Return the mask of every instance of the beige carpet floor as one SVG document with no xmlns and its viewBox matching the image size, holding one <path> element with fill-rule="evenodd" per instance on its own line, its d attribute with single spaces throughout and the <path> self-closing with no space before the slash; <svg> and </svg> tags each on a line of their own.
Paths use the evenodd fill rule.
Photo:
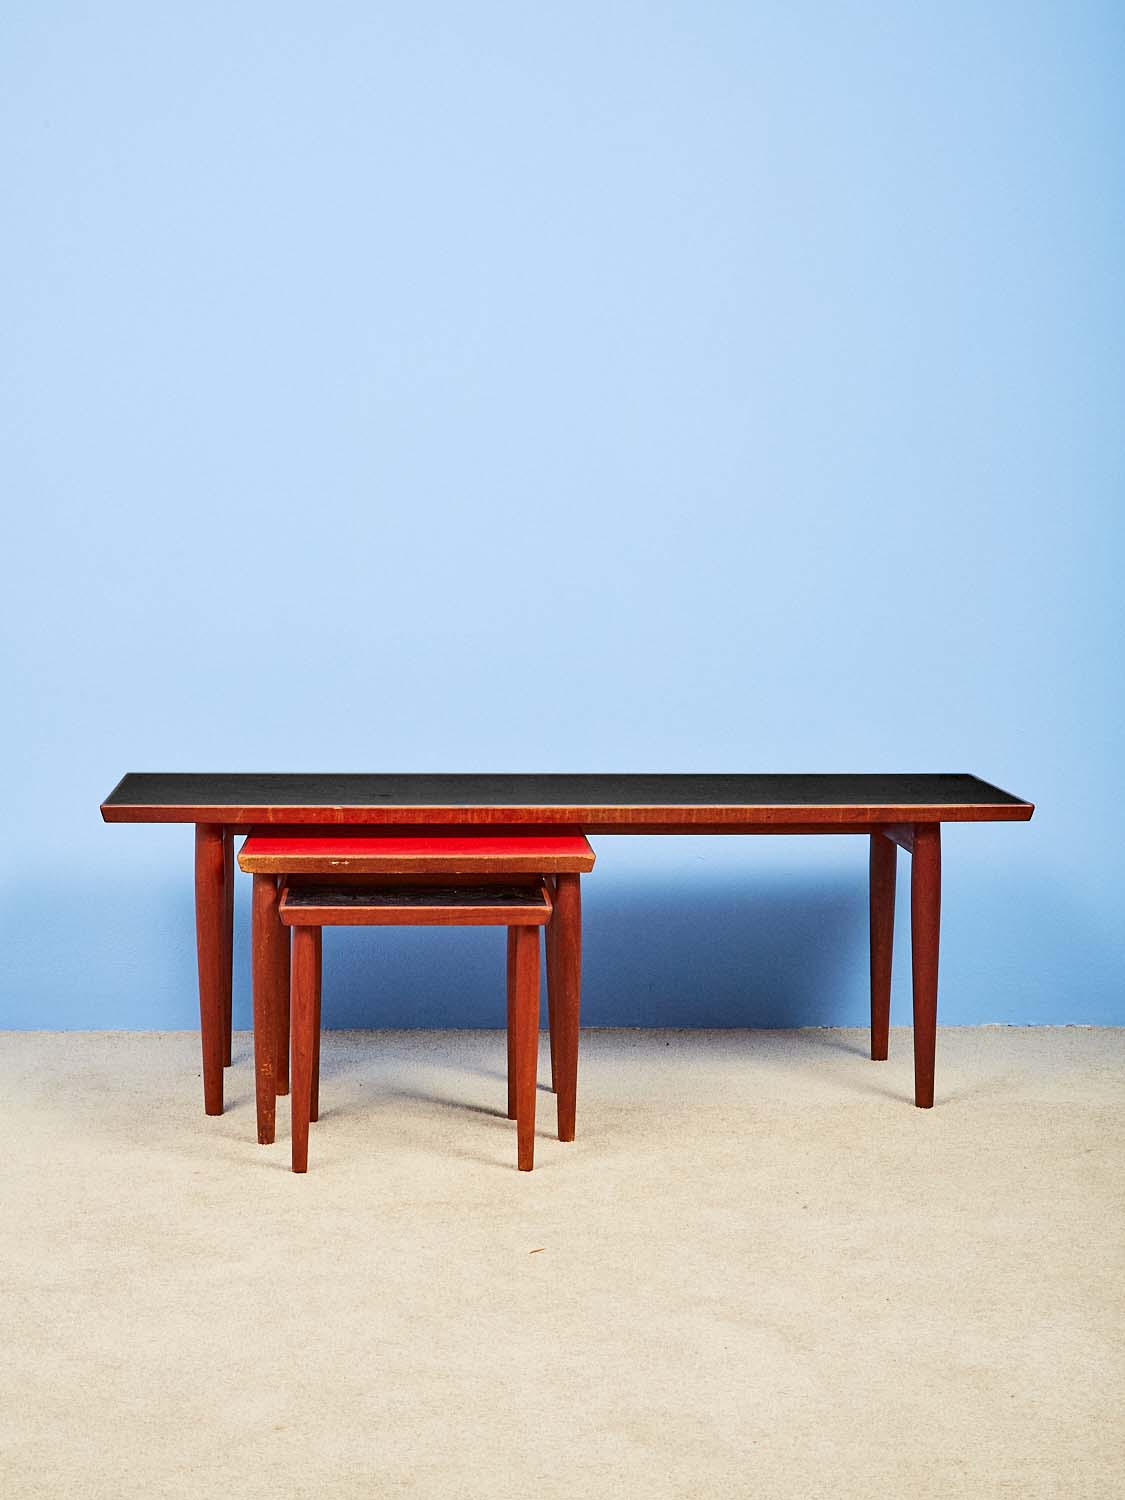
<svg viewBox="0 0 1125 1500">
<path fill-rule="evenodd" d="M 322 1122 L 314 1128 L 308 1177 L 288 1173 L 288 1108 L 281 1100 L 277 1146 L 255 1145 L 250 1038 L 237 1036 L 224 1117 L 203 1117 L 194 1035 L 8 1033 L 0 1036 L 0 1496 L 93 1497 L 366 1497 L 752 1497 L 763 1500 L 911 1497 L 1106 1500 L 1124 1495 L 1125 1031 L 985 1028 L 940 1033 L 936 1109 L 912 1108 L 909 1032 L 894 1032 L 890 1063 L 870 1063 L 861 1031 L 584 1033 L 578 1141 L 553 1140 L 553 1096 L 542 1090 L 536 1172 L 516 1173 L 499 1032 L 329 1033 L 325 1039 Z"/>
</svg>

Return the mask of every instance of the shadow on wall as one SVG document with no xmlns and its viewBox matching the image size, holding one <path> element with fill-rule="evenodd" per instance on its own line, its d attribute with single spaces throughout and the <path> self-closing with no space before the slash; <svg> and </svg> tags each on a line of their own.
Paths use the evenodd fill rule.
<svg viewBox="0 0 1125 1500">
<path fill-rule="evenodd" d="M 592 879 L 585 885 L 583 1022 L 591 1026 L 710 1026 L 725 1027 L 864 1026 L 868 1023 L 867 888 L 861 869 L 799 874 L 743 871 L 680 887 L 654 879 Z M 2 921 L 6 960 L 0 975 L 0 1029 L 195 1029 L 199 1026 L 191 881 L 160 867 L 139 880 L 96 872 L 82 883 L 82 900 L 62 899 L 54 876 L 23 877 L 4 892 Z M 1114 910 L 1096 911 L 1082 893 L 1038 876 L 981 866 L 950 881 L 944 894 L 940 1018 L 946 1024 L 1120 1024 L 1125 942 Z M 325 1021 L 333 1027 L 500 1027 L 504 1021 L 505 942 L 502 930 L 329 930 L 325 936 Z M 250 1027 L 249 881 L 236 883 L 234 975 L 235 1026 Z M 892 1013 L 894 1024 L 910 1023 L 909 874 L 901 860 Z"/>
<path fill-rule="evenodd" d="M 842 878 L 837 884 L 803 883 L 799 894 L 778 882 L 734 889 L 718 886 L 676 895 L 651 887 L 604 886 L 587 892 L 584 913 L 583 1024 L 592 1026 L 777 1027 L 867 1023 L 867 913 L 865 884 Z M 504 1023 L 505 943 L 503 932 L 455 929 L 326 931 L 324 1023 L 332 1027 L 499 1026 Z"/>
<path fill-rule="evenodd" d="M 717 881 L 678 890 L 653 881 L 588 883 L 584 893 L 583 1024 L 595 1026 L 787 1026 L 867 1023 L 866 885 L 862 877 L 780 880 L 775 873 L 756 881 Z M 53 884 L 26 881 L 14 890 L 4 918 L 8 960 L 1 978 L 0 1029 L 195 1029 L 198 1025 L 193 900 L 190 882 L 163 874 L 137 882 L 91 880 L 81 902 L 60 901 Z M 505 1021 L 505 932 L 497 929 L 327 929 L 324 938 L 324 1020 L 331 1027 L 501 1027 Z M 233 1019 L 238 1030 L 251 1025 L 249 881 L 236 880 Z"/>
<path fill-rule="evenodd" d="M 655 886 L 617 889 L 608 901 L 587 904 L 584 1023 L 590 1025 L 759 1027 L 862 1024 L 867 1020 L 867 895 L 865 883 L 858 879 L 780 881 L 775 877 L 714 886 L 676 895 Z M 853 1021 L 840 1020 L 856 1003 L 860 1006 Z"/>
</svg>

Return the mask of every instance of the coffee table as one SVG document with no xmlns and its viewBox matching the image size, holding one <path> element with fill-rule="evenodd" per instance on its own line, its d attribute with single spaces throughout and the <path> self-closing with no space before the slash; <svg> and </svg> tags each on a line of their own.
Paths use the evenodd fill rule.
<svg viewBox="0 0 1125 1500">
<path fill-rule="evenodd" d="M 106 822 L 180 822 L 195 825 L 195 896 L 205 1111 L 222 1114 L 224 1061 L 229 1063 L 233 886 L 233 835 L 258 828 L 302 830 L 428 832 L 441 828 L 522 833 L 566 827 L 588 834 L 857 834 L 869 837 L 872 1058 L 887 1057 L 897 848 L 910 852 L 915 1101 L 923 1109 L 933 1105 L 941 890 L 941 823 L 1026 820 L 1034 805 L 971 774 L 563 773 L 129 773 L 100 805 Z"/>
</svg>

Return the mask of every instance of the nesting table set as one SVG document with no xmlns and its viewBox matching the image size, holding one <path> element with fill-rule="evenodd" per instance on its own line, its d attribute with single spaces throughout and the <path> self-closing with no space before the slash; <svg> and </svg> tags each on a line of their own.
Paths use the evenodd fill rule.
<svg viewBox="0 0 1125 1500">
<path fill-rule="evenodd" d="M 508 1115 L 517 1122 L 518 1164 L 522 1171 L 533 1167 L 539 1021 L 540 929 L 545 931 L 553 1088 L 557 1095 L 559 1139 L 573 1141 L 577 1075 L 580 944 L 580 876 L 594 867 L 594 852 L 582 835 L 496 836 L 441 834 L 326 837 L 250 835 L 238 853 L 239 868 L 253 874 L 252 938 L 256 1085 L 259 1143 L 274 1141 L 275 1096 L 289 1090 L 286 1072 L 291 1056 L 293 1170 L 306 1171 L 309 1121 L 318 1119 L 321 964 L 321 933 L 324 926 L 506 926 L 507 934 Z"/>
<path fill-rule="evenodd" d="M 968 774 L 426 774 L 130 773 L 100 805 L 106 822 L 178 822 L 195 824 L 195 897 L 205 1112 L 223 1113 L 223 1067 L 230 1064 L 234 836 L 247 834 L 238 863 L 254 877 L 252 943 L 258 1140 L 274 1140 L 274 1097 L 292 1087 L 293 1170 L 306 1170 L 309 1120 L 316 1120 L 319 1082 L 320 934 L 325 925 L 502 925 L 508 928 L 509 1115 L 516 1119 L 519 1169 L 532 1169 L 539 1003 L 539 930 L 545 930 L 553 1086 L 558 1096 L 559 1139 L 574 1139 L 580 984 L 580 876 L 594 866 L 586 834 L 854 834 L 869 839 L 871 1057 L 887 1058 L 897 849 L 910 852 L 915 1101 L 923 1109 L 933 1105 L 940 914 L 942 822 L 1027 821 L 1034 805 Z"/>
</svg>

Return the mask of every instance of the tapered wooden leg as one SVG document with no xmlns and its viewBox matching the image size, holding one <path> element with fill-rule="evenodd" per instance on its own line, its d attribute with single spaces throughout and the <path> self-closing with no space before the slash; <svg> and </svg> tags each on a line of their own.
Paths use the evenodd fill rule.
<svg viewBox="0 0 1125 1500">
<path fill-rule="evenodd" d="M 225 944 L 224 970 L 225 984 L 224 1041 L 224 1066 L 229 1067 L 232 1062 L 232 998 L 234 878 L 234 842 L 232 830 L 224 827 L 225 920 L 223 933 Z"/>
<path fill-rule="evenodd" d="M 293 929 L 292 974 L 292 1081 L 291 1104 L 292 1169 L 296 1174 L 307 1171 L 312 1076 L 313 1034 L 320 963 L 320 928 L 299 926 Z"/>
<path fill-rule="evenodd" d="M 225 839 L 223 825 L 197 824 L 195 836 L 195 887 L 197 950 L 201 1029 L 203 1083 L 206 1115 L 222 1115 L 223 1107 L 224 1019 L 230 987 L 230 969 L 229 944 L 224 934 L 227 930 Z"/>
<path fill-rule="evenodd" d="M 552 1031 L 557 1068 L 556 1079 L 558 1134 L 560 1141 L 574 1141 L 575 1129 L 580 1010 L 581 948 L 581 899 L 580 876 L 574 872 L 556 876 L 553 913 L 551 925 L 554 930 L 552 965 L 552 981 L 554 1000 Z"/>
<path fill-rule="evenodd" d="M 553 920 L 544 928 L 545 963 L 547 983 L 547 998 L 551 1072 L 551 1090 L 557 1093 L 558 1066 L 557 1049 L 556 1001 L 558 988 L 555 976 L 555 943 L 557 929 Z M 555 884 L 552 880 L 552 897 L 554 896 Z"/>
<path fill-rule="evenodd" d="M 516 1058 L 515 1038 L 516 1034 L 516 954 L 519 928 L 509 927 L 507 931 L 507 1108 L 508 1118 L 514 1121 L 517 1117 Z"/>
<path fill-rule="evenodd" d="M 278 889 L 276 877 L 269 874 L 254 874 L 253 879 L 251 931 L 254 1044 L 257 1121 L 257 1136 L 259 1144 L 272 1144 L 275 1138 L 277 1005 L 283 953 L 288 950 L 289 934 L 278 917 Z"/>
<path fill-rule="evenodd" d="M 316 966 L 316 980 L 314 1000 L 313 1048 L 310 1099 L 310 1120 L 316 1122 L 319 1118 L 319 1090 L 321 1035 L 322 963 L 322 929 L 315 928 L 317 949 Z"/>
<path fill-rule="evenodd" d="M 515 1053 L 518 1165 L 520 1171 L 529 1171 L 533 1169 L 539 1026 L 539 996 L 540 964 L 538 926 L 516 927 L 515 980 Z"/>
<path fill-rule="evenodd" d="M 871 1057 L 875 1060 L 886 1060 L 888 1056 L 893 940 L 897 861 L 897 845 L 880 833 L 874 833 L 870 840 L 870 957 Z"/>
<path fill-rule="evenodd" d="M 290 1087 L 290 994 L 291 990 L 290 969 L 291 957 L 290 944 L 287 940 L 280 955 L 277 981 L 275 1067 L 276 1091 L 279 1096 L 288 1095 Z M 287 938 L 291 929 L 283 928 Z"/>
<path fill-rule="evenodd" d="M 940 823 L 914 825 L 911 882 L 911 910 L 914 1046 L 916 1105 L 921 1108 L 932 1108 L 934 1098 L 941 880 Z"/>
</svg>

